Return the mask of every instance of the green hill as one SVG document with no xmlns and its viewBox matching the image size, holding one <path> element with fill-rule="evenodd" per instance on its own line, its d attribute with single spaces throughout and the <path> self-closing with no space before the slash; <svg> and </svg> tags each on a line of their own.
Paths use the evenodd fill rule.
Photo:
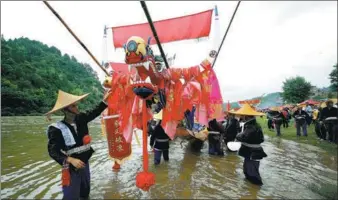
<svg viewBox="0 0 338 200">
<path fill-rule="evenodd" d="M 272 106 L 281 106 L 283 103 L 282 99 L 281 94 L 280 92 L 276 92 L 274 93 L 270 93 L 266 95 L 263 96 L 261 102 L 258 106 L 258 107 L 262 109 L 271 107 Z M 231 108 L 240 108 L 240 104 L 239 106 L 238 102 L 230 102 Z M 251 100 L 256 99 L 261 97 L 256 97 L 254 98 L 248 99 L 246 100 Z M 226 109 L 226 107 L 227 103 L 224 103 L 223 106 L 224 109 Z"/>
<path fill-rule="evenodd" d="M 38 41 L 34 41 L 27 38 L 20 38 L 12 40 L 5 40 L 2 35 L 1 40 L 1 116 L 16 115 L 40 115 L 49 111 L 53 106 L 57 97 L 58 88 L 66 92 L 78 95 L 90 92 L 91 93 L 84 102 L 79 105 L 80 109 L 89 109 L 95 106 L 102 98 L 103 90 L 96 73 L 88 64 L 80 63 L 72 56 L 61 54 L 60 50 L 54 47 L 50 47 Z"/>
</svg>

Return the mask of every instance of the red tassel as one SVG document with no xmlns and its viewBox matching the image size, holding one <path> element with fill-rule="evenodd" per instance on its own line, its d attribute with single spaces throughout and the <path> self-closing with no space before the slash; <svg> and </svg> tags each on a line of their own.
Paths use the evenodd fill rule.
<svg viewBox="0 0 338 200">
<path fill-rule="evenodd" d="M 68 167 L 64 167 L 63 169 L 62 167 L 62 186 L 69 186 L 70 184 L 70 172 Z"/>
<path fill-rule="evenodd" d="M 136 186 L 141 189 L 145 191 L 149 191 L 150 187 L 155 184 L 155 174 L 150 172 L 146 172 L 142 171 L 143 172 L 139 172 L 136 177 Z"/>
<path fill-rule="evenodd" d="M 141 189 L 145 191 L 148 191 L 151 186 L 155 184 L 155 174 L 150 172 L 148 172 L 148 158 L 147 139 L 147 113 L 146 102 L 147 101 L 143 100 L 143 108 L 142 112 L 143 116 L 142 123 L 143 121 L 143 169 L 144 171 L 138 173 L 136 177 L 136 186 Z"/>
</svg>

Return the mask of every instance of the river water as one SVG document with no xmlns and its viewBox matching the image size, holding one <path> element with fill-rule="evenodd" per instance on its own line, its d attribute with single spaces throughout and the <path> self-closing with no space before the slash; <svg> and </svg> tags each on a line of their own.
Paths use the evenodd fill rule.
<svg viewBox="0 0 338 200">
<path fill-rule="evenodd" d="M 264 185 L 260 187 L 254 185 L 245 180 L 242 170 L 243 159 L 234 153 L 230 153 L 223 157 L 208 156 L 206 143 L 199 154 L 191 153 L 187 148 L 188 142 L 184 141 L 182 146 L 179 138 L 171 143 L 170 152 L 170 162 L 162 163 L 158 166 L 153 166 L 153 155 L 148 156 L 150 164 L 149 171 L 156 173 L 156 183 L 149 192 L 143 192 L 135 186 L 135 177 L 137 172 L 142 171 L 142 149 L 133 139 L 133 156 L 122 165 L 120 172 L 112 172 L 113 163 L 108 156 L 107 142 L 101 135 L 100 121 L 97 119 L 89 124 L 90 132 L 93 138 L 93 147 L 96 151 L 91 159 L 91 199 L 138 198 L 195 199 L 199 198 L 208 199 L 225 199 L 229 198 L 244 199 L 283 199 L 287 198 L 298 199 L 314 199 L 337 198 L 337 155 L 331 155 L 317 147 L 279 139 L 271 139 L 266 136 L 263 145 L 268 157 L 262 160 L 260 170 Z M 61 169 L 48 155 L 47 148 L 47 138 L 45 131 L 48 124 L 43 117 L 1 117 L 1 198 L 34 199 L 58 199 L 62 198 L 60 175 Z"/>
</svg>

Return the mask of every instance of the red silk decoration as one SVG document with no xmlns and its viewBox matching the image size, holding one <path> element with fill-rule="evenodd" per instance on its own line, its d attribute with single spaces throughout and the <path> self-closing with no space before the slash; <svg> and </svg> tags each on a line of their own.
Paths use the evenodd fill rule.
<svg viewBox="0 0 338 200">
<path fill-rule="evenodd" d="M 143 169 L 144 171 L 138 173 L 136 177 L 136 186 L 141 189 L 145 191 L 148 191 L 151 186 L 155 184 L 155 174 L 150 172 L 148 172 L 148 158 L 147 143 L 148 145 L 147 138 L 148 138 L 147 133 L 147 113 L 146 102 L 147 101 L 143 100 L 142 112 L 143 116 L 142 123 L 143 121 Z"/>
</svg>

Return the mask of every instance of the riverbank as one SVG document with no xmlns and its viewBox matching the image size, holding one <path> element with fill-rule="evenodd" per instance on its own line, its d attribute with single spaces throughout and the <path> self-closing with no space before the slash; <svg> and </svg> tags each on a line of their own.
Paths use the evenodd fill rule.
<svg viewBox="0 0 338 200">
<path fill-rule="evenodd" d="M 293 120 L 290 124 L 289 122 L 289 126 L 290 127 L 286 128 L 281 127 L 281 134 L 282 136 L 280 138 L 306 144 L 317 146 L 328 152 L 329 154 L 337 156 L 337 151 L 338 147 L 336 144 L 330 143 L 326 141 L 322 141 L 318 139 L 316 134 L 314 125 L 312 123 L 308 128 L 308 137 L 297 137 L 296 132 L 296 127 L 295 129 L 294 124 Z M 270 137 L 277 138 L 276 133 L 275 131 L 271 131 L 268 129 L 266 116 L 262 118 L 258 117 L 257 116 L 257 120 L 261 126 L 263 130 L 263 133 L 269 136 Z"/>
</svg>

